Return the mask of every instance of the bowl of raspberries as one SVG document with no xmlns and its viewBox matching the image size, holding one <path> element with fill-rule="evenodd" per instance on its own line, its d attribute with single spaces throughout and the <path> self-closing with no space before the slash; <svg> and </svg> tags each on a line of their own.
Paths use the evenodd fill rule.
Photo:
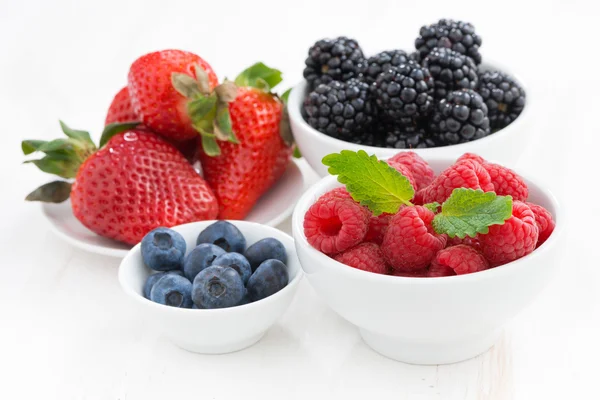
<svg viewBox="0 0 600 400">
<path fill-rule="evenodd" d="M 543 187 L 510 169 L 471 153 L 466 153 L 459 158 L 430 158 L 426 161 L 415 152 L 400 152 L 385 161 L 363 151 L 344 150 L 324 157 L 323 162 L 332 176 L 324 178 L 307 191 L 299 201 L 293 214 L 293 234 L 300 263 L 311 285 L 334 311 L 359 328 L 362 338 L 372 349 L 392 359 L 415 364 L 441 364 L 457 362 L 483 353 L 497 341 L 505 323 L 530 303 L 549 281 L 558 266 L 559 235 L 563 222 L 560 207 L 553 195 Z"/>
<path fill-rule="evenodd" d="M 255 344 L 285 311 L 294 297 L 302 273 L 291 237 L 279 230 L 265 225 L 243 221 L 227 221 L 221 220 L 189 223 L 171 228 L 159 227 L 146 234 L 140 243 L 133 248 L 123 260 L 119 269 L 119 281 L 124 290 L 137 305 L 153 329 L 164 334 L 176 345 L 189 351 L 207 354 L 219 354 L 237 351 Z"/>
<path fill-rule="evenodd" d="M 480 51 L 482 40 L 471 23 L 442 19 L 436 23 L 422 27 L 416 40 L 414 51 L 386 50 L 369 57 L 364 54 L 356 40 L 345 37 L 319 40 L 310 48 L 305 62 L 304 81 L 293 89 L 288 104 L 292 129 L 300 151 L 314 169 L 323 177 L 328 173 L 321 163 L 322 156 L 345 149 L 364 149 L 381 157 L 389 157 L 401 150 L 410 149 L 425 157 L 477 152 L 483 156 L 510 164 L 516 162 L 520 153 L 514 145 L 515 141 L 522 143 L 526 133 L 527 111 L 526 92 L 522 82 L 506 68 L 482 58 Z"/>
</svg>

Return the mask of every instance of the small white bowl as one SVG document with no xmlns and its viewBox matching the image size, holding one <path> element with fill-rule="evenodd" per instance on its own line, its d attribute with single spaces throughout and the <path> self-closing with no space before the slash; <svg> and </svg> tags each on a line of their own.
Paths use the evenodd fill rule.
<svg viewBox="0 0 600 400">
<path fill-rule="evenodd" d="M 309 281 L 316 291 L 335 312 L 359 328 L 362 338 L 374 350 L 383 355 L 396 360 L 414 364 L 445 364 L 465 360 L 483 353 L 497 341 L 505 323 L 525 307 L 545 286 L 557 268 L 561 232 L 564 222 L 559 205 L 551 193 L 526 179 L 530 191 L 529 200 L 548 209 L 555 219 L 556 228 L 548 240 L 531 254 L 505 265 L 472 274 L 438 278 L 413 278 L 382 275 L 362 271 L 342 264 L 313 248 L 306 239 L 303 228 L 304 215 L 320 195 L 340 185 L 334 176 L 330 176 L 313 185 L 298 202 L 292 218 L 293 233 L 300 262 Z M 453 163 L 455 159 L 428 159 L 436 174 Z"/>
<path fill-rule="evenodd" d="M 524 89 L 526 93 L 526 104 L 522 112 L 515 121 L 505 128 L 486 137 L 466 143 L 449 146 L 423 149 L 407 149 L 415 152 L 425 159 L 442 157 L 455 158 L 466 152 L 474 152 L 487 159 L 495 160 L 505 165 L 515 165 L 526 146 L 526 141 L 529 137 L 529 124 L 531 113 L 531 91 L 508 69 L 494 61 L 493 63 L 484 63 L 479 67 L 484 70 L 498 69 L 512 76 Z M 312 128 L 304 119 L 301 114 L 302 107 L 307 90 L 306 81 L 302 81 L 290 93 L 288 106 L 291 125 L 295 140 L 302 155 L 313 169 L 321 176 L 327 176 L 327 167 L 322 164 L 323 157 L 332 153 L 337 153 L 344 149 L 356 151 L 362 149 L 381 158 L 388 158 L 402 150 L 360 145 L 333 138 Z"/>
<path fill-rule="evenodd" d="M 246 236 L 248 246 L 266 237 L 276 238 L 285 246 L 288 257 L 289 282 L 287 286 L 271 296 L 257 302 L 230 308 L 208 310 L 204 309 L 186 309 L 171 307 L 155 303 L 143 297 L 143 287 L 147 277 L 153 272 L 143 264 L 140 249 L 140 244 L 136 245 L 121 262 L 119 270 L 119 281 L 123 289 L 137 304 L 153 327 L 166 335 L 174 344 L 188 351 L 207 354 L 220 354 L 234 352 L 248 347 L 259 341 L 265 333 L 285 311 L 290 304 L 296 292 L 302 273 L 294 246 L 293 239 L 288 235 L 277 229 L 256 223 L 241 221 L 230 221 Z M 195 247 L 198 234 L 215 221 L 201 221 L 182 225 L 172 228 L 185 237 L 188 253 Z"/>
</svg>

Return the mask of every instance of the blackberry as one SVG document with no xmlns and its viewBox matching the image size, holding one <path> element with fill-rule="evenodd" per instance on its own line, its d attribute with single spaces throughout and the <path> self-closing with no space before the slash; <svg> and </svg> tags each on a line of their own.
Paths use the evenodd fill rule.
<svg viewBox="0 0 600 400">
<path fill-rule="evenodd" d="M 482 44 L 482 40 L 475 32 L 474 26 L 470 23 L 459 21 L 455 21 L 448 19 L 441 19 L 435 24 L 424 26 L 420 29 L 420 35 L 415 41 L 415 46 L 423 60 L 434 48 L 439 47 L 451 48 L 453 50 L 470 57 L 474 60 L 476 64 L 481 63 L 481 56 L 479 52 L 479 48 Z"/>
<path fill-rule="evenodd" d="M 396 67 L 392 67 L 378 75 L 375 81 L 370 87 L 372 95 L 377 106 L 381 111 L 384 116 L 391 120 L 396 121 L 405 117 L 413 117 L 426 116 L 431 109 L 433 102 L 432 96 L 433 92 L 434 82 L 428 69 L 422 67 L 414 61 L 409 61 Z"/>
<path fill-rule="evenodd" d="M 499 71 L 485 71 L 480 75 L 478 92 L 482 97 L 488 108 L 491 128 L 495 131 L 504 128 L 517 118 L 522 111 L 525 105 L 526 95 L 524 89 L 517 84 L 511 77 Z"/>
<path fill-rule="evenodd" d="M 429 148 L 438 146 L 438 144 L 434 137 L 422 126 L 412 129 L 406 130 L 406 128 L 400 125 L 384 124 L 378 127 L 379 134 L 383 136 L 385 143 L 385 147 L 389 148 L 402 149 Z"/>
<path fill-rule="evenodd" d="M 322 83 L 327 84 L 333 81 L 339 81 L 343 82 L 360 76 L 366 68 L 366 60 L 361 49 L 356 40 L 350 39 L 346 37 L 339 37 L 333 40 L 327 39 L 323 39 L 316 42 L 309 50 L 308 57 L 305 61 L 306 66 L 303 73 L 312 90 Z"/>
<path fill-rule="evenodd" d="M 437 141 L 444 145 L 449 145 L 462 143 L 482 138 L 490 134 L 490 122 L 488 116 L 488 109 L 482 97 L 476 92 L 470 89 L 450 92 L 447 97 L 438 103 L 430 122 L 430 129 L 435 135 Z"/>
<path fill-rule="evenodd" d="M 478 81 L 477 67 L 474 61 L 469 57 L 447 48 L 435 48 L 422 60 L 422 66 L 428 68 L 434 80 L 435 88 L 434 93 L 434 97 L 438 99 L 442 99 L 446 97 L 449 91 L 464 89 L 476 89 Z"/>
<path fill-rule="evenodd" d="M 375 111 L 368 92 L 369 85 L 357 79 L 351 79 L 346 82 L 333 81 L 328 84 L 321 84 L 305 98 L 303 109 L 307 122 L 314 128 L 330 136 L 344 140 L 349 141 L 359 132 L 365 128 L 369 127 L 372 122 Z"/>
<path fill-rule="evenodd" d="M 368 83 L 373 83 L 381 72 L 388 70 L 391 67 L 396 67 L 406 63 L 412 58 L 404 51 L 400 50 L 390 50 L 388 51 L 384 51 L 369 58 L 368 57 L 366 69 L 364 73 L 365 79 Z"/>
</svg>

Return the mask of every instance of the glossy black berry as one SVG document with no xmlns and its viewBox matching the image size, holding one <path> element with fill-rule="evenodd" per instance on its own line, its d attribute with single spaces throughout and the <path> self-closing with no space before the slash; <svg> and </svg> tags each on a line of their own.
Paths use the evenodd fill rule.
<svg viewBox="0 0 600 400">
<path fill-rule="evenodd" d="M 434 85 L 434 81 L 428 69 L 422 67 L 414 61 L 409 61 L 396 67 L 391 67 L 378 75 L 375 81 L 370 87 L 372 96 L 378 108 L 383 116 L 392 121 L 398 121 L 402 118 L 424 116 L 428 114 L 432 107 L 433 103 L 432 97 Z"/>
<path fill-rule="evenodd" d="M 477 64 L 481 63 L 481 56 L 479 49 L 482 43 L 481 37 L 476 34 L 474 26 L 470 23 L 445 19 L 441 19 L 435 24 L 423 26 L 420 30 L 420 35 L 415 41 L 415 46 L 419 53 L 421 58 L 425 58 L 433 49 L 442 47 L 451 49 L 459 53 L 471 57 Z"/>
<path fill-rule="evenodd" d="M 366 66 L 366 60 L 361 49 L 356 40 L 350 39 L 346 37 L 339 37 L 335 39 L 323 39 L 316 42 L 309 50 L 307 59 L 305 61 L 306 66 L 304 70 L 303 74 L 311 89 L 316 87 L 320 84 L 325 84 L 335 81 L 339 81 L 343 82 L 353 78 L 357 78 L 363 73 Z"/>
<path fill-rule="evenodd" d="M 416 122 L 413 121 L 409 124 L 398 124 L 382 123 L 377 127 L 377 131 L 380 137 L 383 137 L 384 144 L 382 147 L 401 149 L 429 148 L 438 146 L 438 144 L 434 137 L 427 130 L 424 123 L 420 121 Z"/>
<path fill-rule="evenodd" d="M 482 97 L 488 108 L 490 123 L 492 130 L 495 131 L 504 128 L 516 119 L 522 111 L 525 105 L 526 97 L 524 89 L 517 84 L 510 76 L 498 71 L 484 71 L 479 78 L 479 83 L 478 92 Z"/>
<path fill-rule="evenodd" d="M 333 81 L 328 84 L 321 84 L 307 96 L 304 103 L 303 110 L 306 121 L 314 128 L 332 137 L 348 141 L 358 134 L 361 130 L 368 128 L 372 123 L 375 110 L 369 95 L 369 85 L 357 79 L 352 79 L 346 82 Z"/>
<path fill-rule="evenodd" d="M 478 81 L 477 67 L 474 61 L 469 57 L 447 48 L 435 48 L 422 60 L 422 66 L 427 68 L 434 79 L 435 88 L 434 93 L 434 97 L 438 99 L 442 99 L 446 97 L 449 91 L 464 89 L 476 89 Z"/>
<path fill-rule="evenodd" d="M 397 67 L 408 62 L 410 60 L 410 56 L 405 51 L 399 50 L 388 50 L 377 54 L 367 59 L 367 66 L 363 76 L 368 83 L 374 82 L 380 73 L 387 70 L 391 67 Z"/>
<path fill-rule="evenodd" d="M 430 122 L 430 129 L 441 146 L 462 143 L 482 138 L 490 134 L 490 122 L 488 116 L 488 109 L 482 97 L 473 90 L 467 89 L 466 90 L 454 91 L 449 93 L 446 99 L 441 100 L 437 105 Z"/>
</svg>

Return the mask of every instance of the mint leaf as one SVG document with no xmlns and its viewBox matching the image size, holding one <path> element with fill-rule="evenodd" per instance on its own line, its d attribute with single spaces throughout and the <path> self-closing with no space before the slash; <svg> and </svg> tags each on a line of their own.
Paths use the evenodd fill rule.
<svg viewBox="0 0 600 400">
<path fill-rule="evenodd" d="M 370 209 L 375 216 L 385 213 L 395 214 L 402 204 L 411 206 L 410 200 L 414 197 L 414 189 L 407 178 L 386 163 L 377 159 L 375 155 L 369 156 L 363 149 L 356 152 L 348 150 L 343 150 L 339 153 L 335 153 L 325 156 L 322 161 L 324 165 L 329 166 L 328 172 L 332 175 L 338 175 L 338 181 L 344 184 L 354 199 Z"/>
<path fill-rule="evenodd" d="M 463 238 L 466 236 L 475 237 L 477 233 L 487 234 L 491 225 L 501 225 L 512 216 L 512 196 L 498 196 L 493 192 L 484 192 L 480 190 L 461 188 L 453 189 L 451 196 L 443 203 L 441 213 L 435 216 L 433 223 L 433 227 L 436 232 L 441 234 L 444 233 L 452 238 L 456 236 Z"/>
<path fill-rule="evenodd" d="M 235 82 L 236 85 L 242 87 L 254 87 L 263 90 L 267 92 L 274 88 L 278 84 L 282 81 L 282 72 L 276 69 L 271 68 L 267 66 L 262 62 L 258 62 L 245 70 L 236 77 Z"/>
<path fill-rule="evenodd" d="M 440 203 L 436 202 L 431 202 L 433 203 L 428 203 L 423 205 L 423 206 L 434 213 L 437 213 L 439 208 L 441 205 Z"/>
</svg>

